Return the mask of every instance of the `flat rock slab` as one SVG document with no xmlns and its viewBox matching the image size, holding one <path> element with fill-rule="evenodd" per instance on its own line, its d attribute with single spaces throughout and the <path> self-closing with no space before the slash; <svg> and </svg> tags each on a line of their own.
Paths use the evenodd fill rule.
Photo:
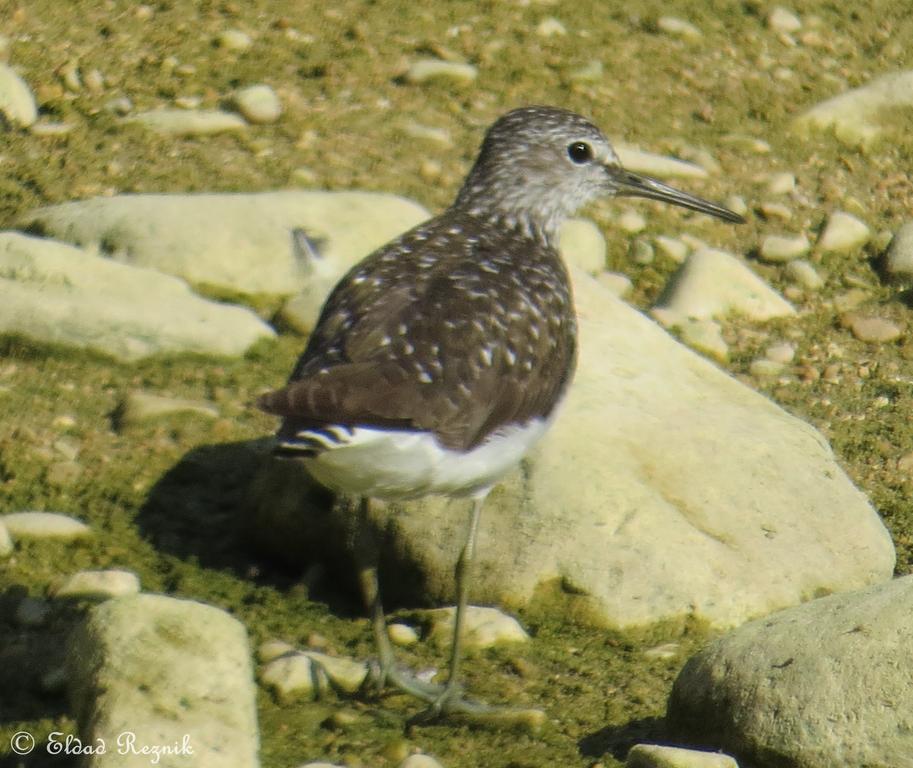
<svg viewBox="0 0 913 768">
<path fill-rule="evenodd" d="M 0 232 L 0 333 L 19 334 L 35 340 L 91 349 L 126 361 L 161 353 L 189 352 L 230 356 L 242 355 L 256 341 L 275 336 L 274 331 L 248 309 L 210 301 L 193 294 L 184 281 L 155 271 L 121 264 L 62 243 L 12 232 Z"/>
<path fill-rule="evenodd" d="M 281 191 L 252 194 L 125 195 L 67 203 L 37 210 L 27 215 L 19 224 L 63 241 L 96 250 L 121 263 L 150 268 L 184 278 L 189 282 L 247 294 L 293 295 L 311 280 L 323 281 L 324 296 L 332 285 L 324 274 L 334 280 L 353 263 L 429 216 L 426 210 L 416 203 L 391 195 L 360 192 Z M 302 229 L 314 247 L 314 258 L 303 257 L 293 245 L 292 231 Z"/>
<path fill-rule="evenodd" d="M 247 635 L 243 625 L 224 611 L 204 604 L 157 595 L 138 595 L 113 599 L 93 609 L 71 640 L 68 661 L 70 696 L 84 744 L 103 739 L 108 747 L 105 754 L 92 756 L 85 764 L 94 768 L 149 768 L 151 755 L 117 749 L 123 734 L 133 734 L 136 747 L 182 747 L 186 739 L 193 753 L 161 754 L 157 764 L 165 768 L 220 768 L 227 765 L 239 768 L 257 768 L 258 740 L 254 683 Z"/>
<path fill-rule="evenodd" d="M 472 600 L 513 608 L 541 598 L 562 600 L 557 609 L 596 623 L 624 628 L 693 616 L 725 628 L 827 592 L 852 589 L 888 579 L 893 571 L 894 551 L 889 534 L 868 501 L 840 469 L 822 435 L 684 347 L 653 322 L 619 300 L 593 278 L 573 270 L 580 334 L 580 358 L 576 378 L 549 434 L 518 470 L 492 492 L 482 514 Z M 373 506 L 385 546 L 384 590 L 412 599 L 453 601 L 453 567 L 465 538 L 469 502 L 430 498 L 390 507 Z M 344 502 L 327 512 L 299 463 L 272 459 L 251 488 L 257 537 L 275 553 L 299 564 L 307 552 L 345 568 L 338 549 L 353 516 Z"/>
<path fill-rule="evenodd" d="M 909 665 L 913 647 L 913 577 L 908 576 L 864 590 L 823 598 L 750 623 L 714 642 L 688 661 L 675 683 L 668 710 L 669 724 L 684 738 L 734 753 L 747 764 L 774 765 L 786 768 L 832 768 L 836 766 L 877 766 L 887 768 L 913 767 L 913 666 Z"/>
<path fill-rule="evenodd" d="M 885 112 L 892 108 L 903 108 L 913 106 L 913 70 L 883 75 L 860 87 L 846 92 L 814 106 L 798 117 L 793 124 L 793 130 L 801 136 L 832 131 L 840 142 L 850 146 L 868 146 L 877 140 L 885 130 Z"/>
</svg>

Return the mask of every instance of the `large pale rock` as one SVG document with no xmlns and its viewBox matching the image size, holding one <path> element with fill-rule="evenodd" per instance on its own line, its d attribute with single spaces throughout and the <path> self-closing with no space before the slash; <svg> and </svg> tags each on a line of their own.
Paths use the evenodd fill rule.
<svg viewBox="0 0 913 768">
<path fill-rule="evenodd" d="M 251 194 L 125 195 L 67 203 L 33 211 L 21 223 L 58 239 L 99 250 L 115 260 L 176 275 L 196 284 L 205 284 L 246 294 L 260 293 L 290 295 L 301 289 L 314 273 L 340 275 L 346 268 L 384 243 L 428 217 L 419 204 L 391 195 L 360 192 L 281 191 Z M 302 229 L 314 247 L 314 253 L 306 257 L 294 246 L 292 231 Z"/>
<path fill-rule="evenodd" d="M 595 280 L 575 270 L 574 277 L 580 332 L 580 358 L 576 378 L 550 432 L 528 460 L 490 495 L 482 515 L 472 600 L 511 607 L 560 598 L 569 614 L 604 625 L 632 627 L 664 619 L 700 618 L 724 628 L 826 592 L 850 589 L 890 578 L 894 561 L 893 543 L 876 513 L 836 463 L 824 438 L 813 429 L 676 342 L 654 323 L 613 296 Z M 468 501 L 430 498 L 388 508 L 374 505 L 377 528 L 383 532 L 385 591 L 433 600 L 452 599 L 452 571 L 466 532 Z M 310 552 L 349 571 L 338 550 L 351 516 L 342 502 L 329 511 L 297 463 L 277 460 L 267 464 L 252 488 L 257 537 L 298 564 Z"/>
<path fill-rule="evenodd" d="M 149 768 L 150 755 L 118 750 L 120 735 L 134 733 L 136 746 L 180 746 L 187 737 L 193 754 L 162 754 L 157 764 L 165 768 L 215 768 L 228 765 L 244 768 L 257 767 L 258 736 L 253 677 L 247 635 L 243 625 L 224 611 L 200 603 L 155 595 L 140 595 L 113 599 L 93 609 L 71 640 L 68 662 L 70 697 L 84 744 L 103 738 L 108 748 L 105 754 L 92 756 L 85 764 L 94 768 Z"/>
<path fill-rule="evenodd" d="M 706 178 L 710 174 L 700 165 L 672 157 L 656 154 L 622 143 L 614 143 L 615 150 L 623 166 L 628 170 L 663 178 Z"/>
<path fill-rule="evenodd" d="M 885 129 L 885 113 L 892 108 L 908 108 L 913 105 L 913 70 L 882 75 L 860 88 L 853 89 L 814 106 L 798 117 L 793 124 L 794 131 L 803 136 L 832 130 L 839 142 L 852 146 L 868 146 L 878 139 Z"/>
<path fill-rule="evenodd" d="M 734 753 L 747 764 L 774 765 L 786 768 L 832 768 L 836 766 L 876 766 L 886 768 L 911 768 L 913 764 L 913 669 L 909 662 L 913 647 L 913 577 L 907 577 L 861 591 L 826 597 L 750 623 L 716 641 L 688 661 L 674 685 L 668 715 L 670 723 L 683 737 Z"/>
<path fill-rule="evenodd" d="M 259 339 L 274 337 L 272 329 L 248 309 L 206 300 L 192 293 L 185 281 L 151 270 L 128 266 L 54 241 L 7 232 L 0 235 L 0 333 L 19 334 L 37 340 L 93 349 L 127 361 L 162 352 L 193 352 L 221 355 L 240 355 Z"/>
</svg>

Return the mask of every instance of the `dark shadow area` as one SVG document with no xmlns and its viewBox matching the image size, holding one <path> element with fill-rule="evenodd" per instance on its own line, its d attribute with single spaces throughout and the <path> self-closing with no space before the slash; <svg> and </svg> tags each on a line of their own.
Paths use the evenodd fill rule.
<svg viewBox="0 0 913 768">
<path fill-rule="evenodd" d="M 619 761 L 624 762 L 628 752 L 632 746 L 642 743 L 650 743 L 659 744 L 668 743 L 668 734 L 664 718 L 650 717 L 630 721 L 623 725 L 605 727 L 580 739 L 578 747 L 582 756 L 598 759 L 607 754 Z"/>
<path fill-rule="evenodd" d="M 352 556 L 356 501 L 338 498 L 310 479 L 299 462 L 271 457 L 272 439 L 200 446 L 186 453 L 151 489 L 136 518 L 141 532 L 158 550 L 183 559 L 195 559 L 202 567 L 229 570 L 241 577 L 284 589 L 306 582 L 310 598 L 326 603 L 337 615 L 363 615 L 363 609 L 358 594 L 356 565 Z M 374 532 L 381 551 L 380 570 L 385 601 L 391 609 L 403 603 L 414 606 L 424 583 L 416 567 L 389 545 L 389 538 L 378 528 Z"/>
</svg>

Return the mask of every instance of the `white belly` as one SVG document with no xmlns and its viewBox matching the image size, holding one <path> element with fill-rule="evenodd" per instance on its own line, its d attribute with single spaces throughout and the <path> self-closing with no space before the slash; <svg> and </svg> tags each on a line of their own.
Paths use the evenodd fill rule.
<svg viewBox="0 0 913 768">
<path fill-rule="evenodd" d="M 459 496 L 482 496 L 519 462 L 536 441 L 544 434 L 548 426 L 546 421 L 536 420 L 522 426 L 510 427 L 493 434 L 484 443 L 467 452 L 454 451 L 441 446 L 431 433 L 404 431 L 391 432 L 361 427 L 355 428 L 351 434 L 333 430 L 344 442 L 327 444 L 327 449 L 303 461 L 314 478 L 331 489 L 348 493 L 384 499 L 410 499 L 432 494 Z"/>
</svg>

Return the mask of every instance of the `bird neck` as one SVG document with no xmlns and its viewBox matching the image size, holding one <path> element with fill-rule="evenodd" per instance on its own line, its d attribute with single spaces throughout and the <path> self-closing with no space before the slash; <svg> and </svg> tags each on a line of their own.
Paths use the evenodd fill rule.
<svg viewBox="0 0 913 768">
<path fill-rule="evenodd" d="M 565 216 L 543 216 L 541 212 L 533 213 L 521 206 L 513 207 L 502 204 L 492 204 L 492 200 L 479 200 L 465 199 L 461 197 L 454 203 L 453 210 L 479 221 L 487 228 L 491 228 L 503 233 L 509 233 L 526 238 L 552 249 L 557 249 L 559 227 Z"/>
</svg>

